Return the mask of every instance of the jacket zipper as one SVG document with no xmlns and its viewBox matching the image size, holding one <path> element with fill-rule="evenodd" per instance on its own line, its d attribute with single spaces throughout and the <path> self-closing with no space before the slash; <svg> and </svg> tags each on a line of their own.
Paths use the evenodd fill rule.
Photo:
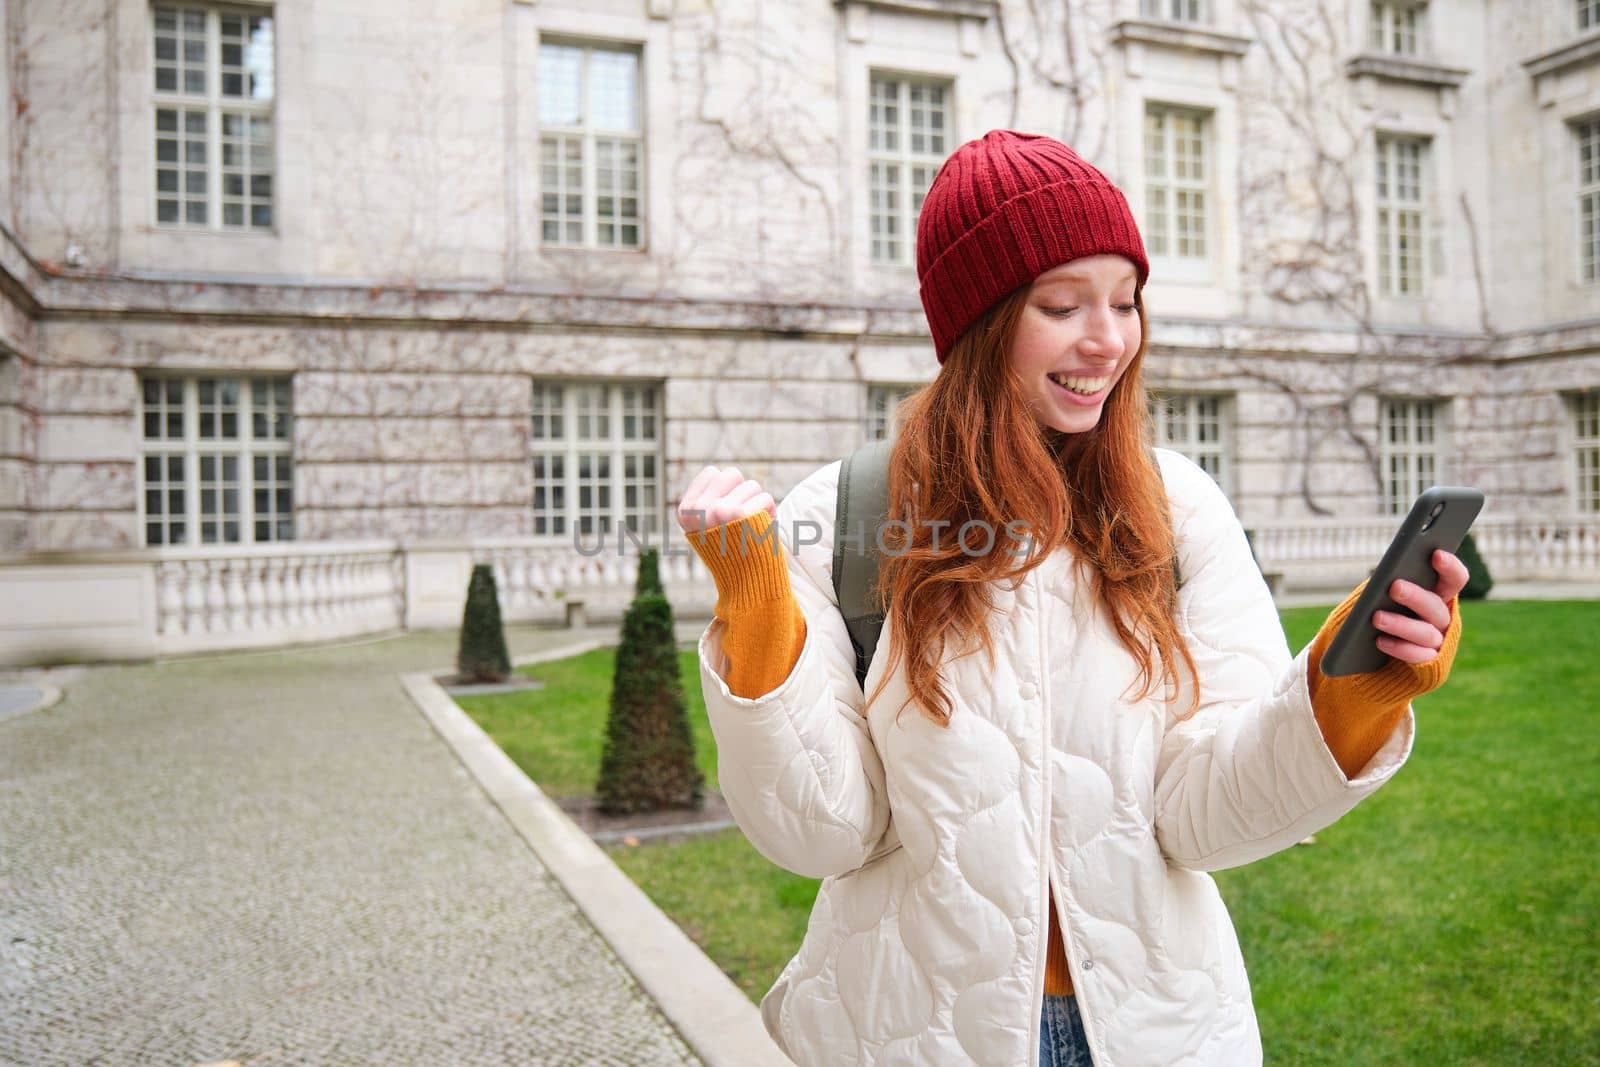
<svg viewBox="0 0 1600 1067">
<path fill-rule="evenodd" d="M 1038 686 L 1041 715 L 1041 748 L 1040 752 L 1042 797 L 1040 826 L 1037 849 L 1040 870 L 1039 903 L 1038 913 L 1043 921 L 1038 924 L 1038 932 L 1030 1045 L 1027 1063 L 1039 1067 L 1040 1036 L 1050 920 L 1050 819 L 1052 806 L 1050 720 L 1049 698 L 1046 686 L 1044 625 L 1038 625 L 1038 659 L 1040 679 Z M 1043 598 L 1041 594 L 1039 613 L 1042 624 Z"/>
<path fill-rule="evenodd" d="M 1052 716 L 1049 697 L 1048 674 L 1043 667 L 1048 661 L 1045 657 L 1045 626 L 1039 625 L 1041 677 L 1039 687 L 1043 721 L 1044 753 L 1044 831 L 1042 838 L 1041 864 L 1045 886 L 1044 907 L 1047 921 L 1042 934 L 1045 941 L 1041 949 L 1035 1000 L 1035 1031 L 1038 1031 L 1038 1016 L 1042 1013 L 1043 981 L 1048 941 L 1048 921 L 1052 919 L 1060 926 L 1065 956 L 1087 1043 L 1092 1050 L 1098 1047 L 1095 1032 L 1095 1025 L 1084 1008 L 1082 992 L 1084 986 L 1078 966 L 1070 928 L 1060 907 L 1052 908 L 1049 893 L 1051 864 L 1049 830 L 1053 801 L 1050 777 L 1053 760 L 1050 745 Z M 1032 1058 L 1037 1065 L 1039 1038 L 1036 1032 L 1033 1042 Z"/>
</svg>

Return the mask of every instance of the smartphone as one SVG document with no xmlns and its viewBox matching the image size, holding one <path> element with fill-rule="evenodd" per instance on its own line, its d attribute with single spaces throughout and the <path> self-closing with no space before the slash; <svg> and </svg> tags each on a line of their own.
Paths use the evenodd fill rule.
<svg viewBox="0 0 1600 1067">
<path fill-rule="evenodd" d="M 1380 634 L 1371 621 L 1375 611 L 1384 610 L 1415 617 L 1415 613 L 1397 604 L 1388 593 L 1395 579 L 1405 579 L 1431 590 L 1438 580 L 1431 559 L 1436 549 L 1455 553 L 1484 503 L 1484 493 L 1472 487 L 1434 486 L 1419 495 L 1343 625 L 1328 646 L 1320 662 L 1320 672 L 1329 677 L 1376 671 L 1392 658 L 1375 646 Z"/>
</svg>

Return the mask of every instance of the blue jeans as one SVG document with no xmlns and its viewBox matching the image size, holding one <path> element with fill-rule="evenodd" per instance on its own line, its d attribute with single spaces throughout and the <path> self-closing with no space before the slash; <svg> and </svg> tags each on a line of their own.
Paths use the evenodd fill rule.
<svg viewBox="0 0 1600 1067">
<path fill-rule="evenodd" d="M 1040 1028 L 1040 1067 L 1093 1067 L 1087 1040 L 1075 996 L 1057 996 L 1045 995 Z"/>
</svg>

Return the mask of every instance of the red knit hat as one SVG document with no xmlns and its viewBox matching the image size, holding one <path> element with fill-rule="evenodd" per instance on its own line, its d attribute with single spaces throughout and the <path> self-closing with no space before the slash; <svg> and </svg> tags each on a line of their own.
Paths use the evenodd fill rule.
<svg viewBox="0 0 1600 1067">
<path fill-rule="evenodd" d="M 1125 196 L 1106 176 L 1064 144 L 1047 136 L 996 129 L 959 147 L 942 165 L 923 202 L 917 224 L 916 253 L 922 300 L 941 365 L 956 339 L 991 307 L 1047 270 L 1077 258 L 1102 253 L 1122 254 L 1134 263 L 1141 288 L 1149 275 L 1149 264 L 1137 226 Z"/>
</svg>

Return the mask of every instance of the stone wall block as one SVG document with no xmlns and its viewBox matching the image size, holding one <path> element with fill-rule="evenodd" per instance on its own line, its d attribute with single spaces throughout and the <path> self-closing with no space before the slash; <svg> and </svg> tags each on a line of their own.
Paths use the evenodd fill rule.
<svg viewBox="0 0 1600 1067">
<path fill-rule="evenodd" d="M 34 351 L 37 341 L 37 329 L 35 323 L 23 310 L 8 299 L 0 299 L 0 349 L 8 348 L 15 351 L 26 353 Z"/>
<path fill-rule="evenodd" d="M 426 506 L 453 507 L 509 506 L 528 507 L 531 501 L 531 470 L 526 464 L 484 463 L 429 463 L 415 468 L 420 500 Z"/>
<path fill-rule="evenodd" d="M 96 414 L 129 416 L 129 425 L 140 407 L 139 379 L 124 368 L 46 367 L 42 369 L 43 395 L 43 409 L 46 414 Z"/>
<path fill-rule="evenodd" d="M 296 510 L 296 536 L 301 542 L 391 539 L 396 536 L 391 526 L 391 513 L 384 509 L 345 508 L 306 508 Z"/>
<path fill-rule="evenodd" d="M 294 447 L 296 456 L 318 462 L 341 463 L 378 460 L 382 454 L 379 438 L 379 421 L 371 418 L 332 418 L 297 416 L 294 422 Z"/>
<path fill-rule="evenodd" d="M 41 363 L 56 367 L 80 365 L 117 366 L 126 364 L 126 336 L 119 327 L 99 322 L 48 322 L 40 328 L 39 351 Z"/>
<path fill-rule="evenodd" d="M 477 537 L 522 537 L 531 533 L 531 517 L 526 509 L 506 506 L 488 507 L 417 507 L 384 508 L 382 512 L 330 511 L 316 513 L 317 539 L 348 539 L 373 535 L 360 532 L 370 528 L 369 523 L 374 520 L 381 522 L 382 536 L 408 542 Z M 311 527 L 307 526 L 306 539 L 311 539 Z"/>
<path fill-rule="evenodd" d="M 485 418 L 386 418 L 376 422 L 380 456 L 386 460 L 479 460 L 520 461 L 527 457 L 531 427 L 521 419 Z"/>
<path fill-rule="evenodd" d="M 778 379 L 736 380 L 671 378 L 667 380 L 665 402 L 668 419 L 703 418 L 855 418 L 865 415 L 867 392 L 866 386 L 852 382 L 819 382 Z"/>
<path fill-rule="evenodd" d="M 0 458 L 0 511 L 22 511 L 30 508 L 34 490 L 34 477 L 32 471 L 32 464 L 18 459 Z"/>
<path fill-rule="evenodd" d="M 669 454 L 681 458 L 706 457 L 706 462 L 719 465 L 775 460 L 797 461 L 820 451 L 837 453 L 836 459 L 854 449 L 865 439 L 859 418 L 806 420 L 761 419 L 719 422 L 703 419 L 681 419 L 667 423 L 667 442 Z"/>
<path fill-rule="evenodd" d="M 60 511 L 117 510 L 126 509 L 137 514 L 135 463 L 129 462 L 84 462 L 40 463 L 36 468 L 41 488 L 40 509 Z"/>
<path fill-rule="evenodd" d="M 377 508 L 385 503 L 385 468 L 376 464 L 346 463 L 301 462 L 295 467 L 299 506 L 307 508 Z"/>
<path fill-rule="evenodd" d="M 0 552 L 20 552 L 29 550 L 32 546 L 32 524 L 29 516 L 20 513 L 0 512 Z"/>
<path fill-rule="evenodd" d="M 458 413 L 464 416 L 474 416 L 520 418 L 526 420 L 530 417 L 532 391 L 530 378 L 525 375 L 484 374 L 460 378 L 461 398 Z"/>
<path fill-rule="evenodd" d="M 421 465 L 417 469 L 420 496 L 423 503 L 430 506 L 465 506 L 475 503 L 473 467 L 463 463 L 438 463 Z"/>
<path fill-rule="evenodd" d="M 128 511 L 58 512 L 51 514 L 40 514 L 35 517 L 35 537 L 32 547 L 39 550 L 59 550 L 128 549 L 144 547 L 136 511 Z"/>
<path fill-rule="evenodd" d="M 374 396 L 376 414 L 381 417 L 404 416 L 442 416 L 459 414 L 462 408 L 462 387 L 460 379 L 443 376 L 397 375 L 385 375 L 374 380 Z"/>
<path fill-rule="evenodd" d="M 531 508 L 532 490 L 532 478 L 531 467 L 526 463 L 478 463 L 471 466 L 472 478 L 472 503 L 479 506 L 490 506 Z"/>
<path fill-rule="evenodd" d="M 0 406 L 0 457 L 20 457 L 24 456 L 22 436 L 22 414 L 14 408 Z"/>
<path fill-rule="evenodd" d="M 117 416 L 58 416 L 43 418 L 38 456 L 41 461 L 122 461 L 138 452 L 140 441 L 133 418 L 127 415 Z"/>
</svg>

